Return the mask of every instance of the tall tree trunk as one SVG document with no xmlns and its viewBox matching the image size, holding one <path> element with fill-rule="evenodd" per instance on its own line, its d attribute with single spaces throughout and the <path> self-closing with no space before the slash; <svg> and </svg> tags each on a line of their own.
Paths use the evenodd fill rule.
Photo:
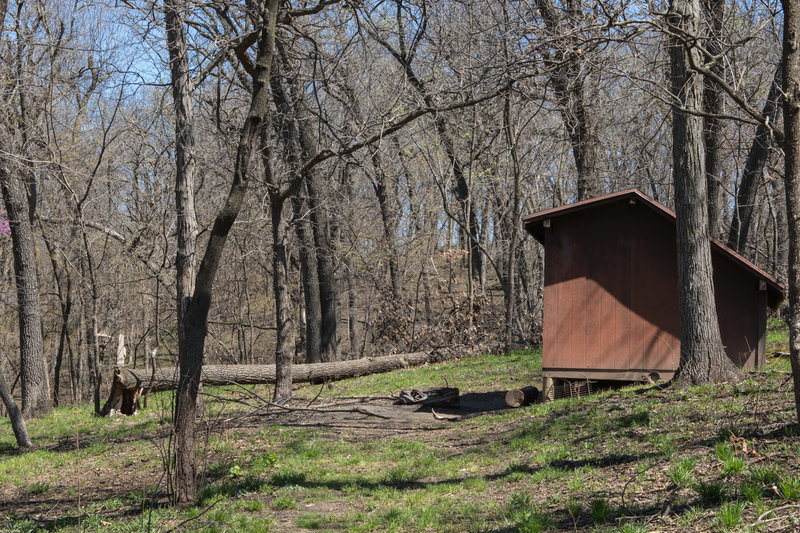
<svg viewBox="0 0 800 533">
<path fill-rule="evenodd" d="M 392 295 L 396 302 L 401 296 L 401 285 L 397 246 L 397 218 L 399 210 L 397 203 L 397 183 L 386 176 L 378 147 L 373 146 L 369 148 L 375 175 L 371 181 L 379 206 L 383 231 L 384 247 L 387 259 Z"/>
<path fill-rule="evenodd" d="M 298 241 L 306 316 L 305 332 L 306 358 L 307 363 L 323 362 L 321 351 L 321 333 L 322 315 L 317 260 L 311 227 L 309 221 L 307 205 L 300 193 L 299 194 L 292 197 L 292 203 L 295 214 L 294 226 Z"/>
<path fill-rule="evenodd" d="M 317 252 L 317 262 L 321 307 L 321 342 L 320 349 L 322 360 L 326 362 L 335 361 L 340 358 L 340 347 L 338 335 L 338 317 L 337 313 L 338 299 L 338 284 L 336 273 L 333 243 L 331 237 L 327 211 L 322 201 L 319 180 L 316 172 L 312 170 L 305 181 L 309 193 L 308 197 L 311 217 L 311 224 Z"/>
<path fill-rule="evenodd" d="M 98 324 L 98 309 L 99 293 L 94 264 L 87 229 L 83 221 L 82 208 L 79 204 L 76 213 L 80 229 L 85 255 L 81 260 L 81 269 L 85 279 L 89 280 L 90 305 L 87 306 L 84 298 L 84 313 L 89 313 L 86 321 L 89 364 L 89 378 L 93 401 L 95 415 L 102 415 L 100 394 L 102 385 L 102 373 L 100 351 L 98 340 L 99 329 Z"/>
<path fill-rule="evenodd" d="M 71 278 L 68 271 L 65 271 L 66 278 L 66 287 L 65 294 L 62 294 L 62 283 L 59 278 L 58 274 L 53 271 L 56 278 L 59 292 L 59 298 L 61 305 L 61 328 L 58 349 L 56 355 L 54 377 L 53 403 L 57 407 L 59 403 L 61 372 L 64 354 L 66 349 L 69 338 L 69 322 L 71 314 L 72 301 Z"/>
<path fill-rule="evenodd" d="M 49 383 L 42 336 L 42 313 L 39 298 L 38 277 L 33 229 L 28 216 L 28 198 L 23 180 L 19 176 L 9 165 L 8 161 L 4 155 L 0 165 L 0 186 L 6 211 L 10 226 L 17 298 L 20 347 L 20 359 L 22 394 L 22 415 L 26 418 L 42 416 L 52 409 Z"/>
<path fill-rule="evenodd" d="M 785 175 L 785 182 L 789 243 L 789 253 L 788 262 L 790 357 L 792 370 L 797 418 L 800 424 L 800 5 L 794 0 L 783 0 L 784 18 L 783 53 L 783 92 Z"/>
<path fill-rule="evenodd" d="M 740 374 L 726 354 L 721 340 L 714 295 L 713 278 L 707 207 L 706 176 L 704 166 L 703 133 L 702 119 L 694 113 L 702 108 L 702 78 L 689 69 L 689 54 L 698 54 L 691 41 L 698 33 L 700 18 L 700 0 L 679 0 L 673 3 L 667 16 L 669 25 L 672 93 L 677 102 L 673 106 L 673 174 L 677 231 L 678 292 L 681 339 L 680 362 L 673 381 L 679 386 L 739 379 Z"/>
<path fill-rule="evenodd" d="M 63 268 L 58 259 L 59 252 L 45 233 L 42 225 L 39 225 L 40 230 L 50 259 L 53 275 L 56 285 L 61 314 L 61 324 L 58 347 L 55 360 L 53 378 L 53 403 L 55 407 L 59 406 L 61 375 L 64 356 L 69 338 L 69 323 L 72 306 L 72 279 L 68 268 Z"/>
<path fill-rule="evenodd" d="M 276 383 L 273 398 L 276 403 L 284 403 L 291 399 L 292 395 L 293 330 L 288 281 L 288 264 L 286 248 L 287 231 L 285 222 L 282 215 L 284 199 L 277 196 L 271 196 L 270 201 L 273 244 L 273 287 L 275 298 L 275 305 L 277 332 L 275 356 L 276 372 Z"/>
<path fill-rule="evenodd" d="M 583 17 L 580 7 L 569 4 L 568 12 L 562 16 L 552 0 L 536 0 L 536 4 L 541 14 L 548 32 L 553 38 L 554 55 L 547 62 L 559 110 L 570 142 L 577 173 L 577 200 L 584 200 L 600 195 L 603 189 L 598 170 L 598 142 L 591 110 L 586 106 L 585 83 L 587 77 L 585 63 L 580 52 L 582 44 L 578 41 L 579 23 Z"/>
<path fill-rule="evenodd" d="M 728 240 L 728 247 L 743 253 L 747 248 L 757 196 L 759 186 L 769 154 L 772 141 L 771 131 L 765 125 L 759 124 L 756 128 L 755 136 L 747 157 L 736 199 Z M 776 123 L 780 109 L 780 94 L 782 67 L 779 63 L 761 115 L 762 119 L 772 124 Z"/>
<path fill-rule="evenodd" d="M 504 98 L 504 123 L 508 146 L 512 160 L 513 176 L 514 183 L 510 209 L 506 210 L 511 220 L 511 231 L 509 237 L 508 259 L 506 267 L 506 281 L 505 300 L 506 306 L 505 313 L 505 352 L 509 353 L 511 349 L 513 327 L 514 310 L 516 299 L 514 280 L 515 276 L 516 250 L 520 221 L 519 204 L 521 172 L 517 149 L 517 139 L 511 121 L 510 94 L 506 94 Z"/>
<path fill-rule="evenodd" d="M 358 312 L 358 296 L 351 253 L 345 253 L 343 261 L 348 297 L 348 322 L 349 344 L 349 359 L 359 358 L 361 353 L 359 341 Z M 342 185 L 345 191 L 346 198 L 352 203 L 354 199 L 353 185 L 350 172 L 350 164 L 344 162 L 341 172 L 341 177 Z"/>
<path fill-rule="evenodd" d="M 9 415 L 13 431 L 19 448 L 28 448 L 32 446 L 32 442 L 29 436 L 25 422 L 21 412 L 16 403 L 5 379 L 2 369 L 0 369 L 0 397 Z"/>
<path fill-rule="evenodd" d="M 195 157 L 193 153 L 195 145 L 193 117 L 187 48 L 183 17 L 184 6 L 180 0 L 164 0 L 164 13 L 170 66 L 175 126 L 175 157 L 176 161 L 175 192 L 177 227 L 176 273 L 176 309 L 178 340 L 178 357 L 181 377 L 186 377 L 176 396 L 176 407 L 174 415 L 175 433 L 174 501 L 183 506 L 193 502 L 196 485 L 196 470 L 194 452 L 194 421 L 196 414 L 197 382 L 191 383 L 191 377 L 196 371 L 198 375 L 202 366 L 202 350 L 198 361 L 194 360 L 195 354 L 190 354 L 185 321 L 185 314 L 194 292 L 196 241 L 197 226 L 194 202 Z"/>
<path fill-rule="evenodd" d="M 292 196 L 292 203 L 296 219 L 295 229 L 297 234 L 300 248 L 301 274 L 306 312 L 305 330 L 306 338 L 306 362 L 321 362 L 325 359 L 323 334 L 324 329 L 325 309 L 322 299 L 322 287 L 320 279 L 320 251 L 316 244 L 315 211 L 309 193 L 303 197 L 303 183 L 310 192 L 310 182 L 314 179 L 315 170 L 301 176 L 295 176 L 295 181 L 300 180 L 298 193 Z M 285 147 L 284 158 L 294 173 L 300 164 L 313 148 L 310 140 L 303 141 L 305 135 L 309 135 L 304 129 L 305 121 L 301 120 L 297 94 L 292 97 L 292 91 L 300 91 L 298 84 L 288 73 L 288 61 L 282 52 L 275 57 L 270 83 L 273 101 L 279 112 L 276 129 Z M 288 400 L 291 396 L 291 381 L 287 385 L 281 382 L 281 399 Z M 286 197 L 274 190 L 270 196 L 272 202 L 284 202 Z M 288 313 L 289 301 L 287 296 L 280 308 Z M 286 354 L 290 353 L 289 346 L 279 348 L 277 353 Z M 276 48 L 280 53 L 283 49 L 279 40 Z M 288 334 L 283 337 L 288 340 L 292 337 Z M 285 254 L 285 244 L 283 244 L 283 254 Z M 285 86 L 283 80 L 284 76 L 286 80 Z M 281 374 L 286 375 L 288 371 Z"/>
<path fill-rule="evenodd" d="M 722 230 L 722 216 L 721 212 L 723 203 L 722 193 L 723 189 L 720 176 L 721 170 L 721 115 L 723 111 L 724 98 L 718 84 L 709 77 L 704 77 L 703 81 L 704 87 L 703 95 L 705 160 L 705 168 L 707 188 L 709 230 L 711 237 L 720 238 Z M 719 76 L 723 78 L 724 70 L 721 57 L 722 51 L 721 35 L 724 17 L 725 5 L 724 0 L 702 0 L 702 7 L 709 33 L 705 45 L 705 49 L 714 59 L 710 69 Z"/>
<path fill-rule="evenodd" d="M 256 60 L 252 77 L 252 93 L 250 107 L 241 130 L 235 160 L 233 178 L 224 206 L 217 214 L 196 277 L 194 294 L 185 307 L 184 321 L 186 347 L 185 356 L 180 362 L 179 384 L 175 399 L 176 452 L 184 466 L 178 472 L 176 456 L 175 498 L 176 504 L 187 505 L 193 503 L 196 491 L 196 460 L 194 444 L 194 429 L 196 406 L 204 354 L 204 348 L 208 327 L 208 315 L 212 299 L 213 285 L 228 235 L 240 211 L 250 176 L 255 145 L 269 113 L 269 83 L 279 0 L 262 0 L 256 4 L 255 23 L 258 33 Z"/>
</svg>

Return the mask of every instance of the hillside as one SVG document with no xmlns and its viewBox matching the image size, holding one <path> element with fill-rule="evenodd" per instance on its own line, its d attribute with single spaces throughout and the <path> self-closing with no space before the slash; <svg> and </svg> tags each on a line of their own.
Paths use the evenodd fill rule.
<svg viewBox="0 0 800 533">
<path fill-rule="evenodd" d="M 133 418 L 93 418 L 90 406 L 58 409 L 46 418 L 29 423 L 36 450 L 18 456 L 7 420 L 2 421 L 0 448 L 0 528 L 4 531 L 165 531 L 169 530 L 236 531 L 706 531 L 711 530 L 794 531 L 800 514 L 800 447 L 786 359 L 771 358 L 766 371 L 751 373 L 743 384 L 678 390 L 633 386 L 580 399 L 569 399 L 455 421 L 437 420 L 429 410 L 395 405 L 379 396 L 396 395 L 400 389 L 445 386 L 460 387 L 466 412 L 495 408 L 499 390 L 539 383 L 540 351 L 518 351 L 508 356 L 482 355 L 427 367 L 297 389 L 291 410 L 273 411 L 264 404 L 270 393 L 263 387 L 207 391 L 207 416 L 201 423 L 204 484 L 198 505 L 182 512 L 166 506 L 163 457 L 169 442 L 169 396 L 150 397 L 149 407 Z M 775 322 L 770 330 L 770 352 L 780 351 L 786 334 Z"/>
</svg>

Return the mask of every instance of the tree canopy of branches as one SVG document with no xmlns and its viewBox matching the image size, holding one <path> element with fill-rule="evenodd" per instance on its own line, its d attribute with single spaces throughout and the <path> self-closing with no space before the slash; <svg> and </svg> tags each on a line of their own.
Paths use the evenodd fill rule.
<svg viewBox="0 0 800 533">
<path fill-rule="evenodd" d="M 796 270 L 795 203 L 794 65 L 791 9 L 777 2 L 602 2 L 594 0 L 448 1 L 410 0 L 205 2 L 182 0 L 76 3 L 63 0 L 0 0 L 5 9 L 2 35 L 0 171 L 3 205 L 0 230 L 2 370 L 6 410 L 37 417 L 55 404 L 91 401 L 99 414 L 122 334 L 127 367 L 181 367 L 174 416 L 176 429 L 175 502 L 193 502 L 197 474 L 191 448 L 202 364 L 277 363 L 276 403 L 291 399 L 291 364 L 486 343 L 506 349 L 540 342 L 544 267 L 542 248 L 519 232 L 520 215 L 635 186 L 678 213 L 681 241 L 686 247 L 724 236 L 732 248 L 789 284 L 794 354 L 800 353 Z M 714 361 L 724 361 L 711 307 L 700 312 L 712 333 L 683 340 L 688 352 L 711 348 Z M 707 253 L 699 248 L 683 262 L 682 289 L 701 286 L 709 272 L 691 270 Z M 687 298 L 681 316 L 687 324 L 709 298 L 708 286 L 702 298 Z M 732 379 L 736 371 L 714 362 L 717 371 L 689 380 Z"/>
</svg>

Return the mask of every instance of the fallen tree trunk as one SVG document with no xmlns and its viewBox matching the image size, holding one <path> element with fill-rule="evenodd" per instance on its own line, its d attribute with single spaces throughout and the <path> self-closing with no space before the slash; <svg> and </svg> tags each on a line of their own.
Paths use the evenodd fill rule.
<svg viewBox="0 0 800 533">
<path fill-rule="evenodd" d="M 458 352 L 446 353 L 437 352 L 418 352 L 371 358 L 332 362 L 292 365 L 292 383 L 323 383 L 372 374 L 389 372 L 394 370 L 452 359 L 459 356 Z M 134 414 L 137 409 L 138 397 L 143 391 L 156 392 L 176 389 L 178 381 L 178 373 L 176 368 L 159 369 L 151 371 L 118 366 L 115 370 L 114 380 L 109 398 L 101 413 L 107 415 L 117 412 L 128 415 Z M 204 365 L 202 371 L 202 384 L 207 385 L 221 385 L 274 384 L 276 379 L 276 365 Z"/>
</svg>

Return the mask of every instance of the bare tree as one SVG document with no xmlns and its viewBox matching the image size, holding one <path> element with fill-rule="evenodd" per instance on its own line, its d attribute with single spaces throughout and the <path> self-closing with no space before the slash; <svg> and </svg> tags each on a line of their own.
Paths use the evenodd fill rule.
<svg viewBox="0 0 800 533">
<path fill-rule="evenodd" d="M 709 231 L 711 236 L 719 239 L 722 229 L 722 197 L 723 189 L 720 176 L 722 152 L 721 141 L 722 115 L 724 102 L 723 93 L 716 82 L 711 77 L 703 77 L 703 97 L 704 125 L 705 169 L 707 186 Z M 720 77 L 724 76 L 721 36 L 724 21 L 725 9 L 725 0 L 702 0 L 703 13 L 708 31 L 705 47 L 711 64 L 709 68 Z"/>
<path fill-rule="evenodd" d="M 176 454 L 182 455 L 181 462 L 184 466 L 180 471 L 176 470 L 175 485 L 175 501 L 180 505 L 188 505 L 194 502 L 196 490 L 196 459 L 194 445 L 194 427 L 196 406 L 208 327 L 208 315 L 211 304 L 214 282 L 228 235 L 240 211 L 252 172 L 253 157 L 258 144 L 260 133 L 269 117 L 269 82 L 273 56 L 279 0 L 261 0 L 253 5 L 250 13 L 257 38 L 250 106 L 239 136 L 232 182 L 223 207 L 218 211 L 197 273 L 194 291 L 190 300 L 185 306 L 183 323 L 186 343 L 186 355 L 181 360 L 178 390 L 176 394 L 175 417 L 176 434 L 182 435 L 176 440 Z"/>
<path fill-rule="evenodd" d="M 789 275 L 788 279 L 789 291 L 789 310 L 790 358 L 792 370 L 797 418 L 800 423 L 800 5 L 790 0 L 783 0 L 784 17 L 783 54 L 782 58 L 785 172 L 785 182 L 789 240 Z"/>
<path fill-rule="evenodd" d="M 774 78 L 767 95 L 762 112 L 762 122 L 757 125 L 754 138 L 746 159 L 740 183 L 736 197 L 727 243 L 729 247 L 742 253 L 746 253 L 757 201 L 757 192 L 764 175 L 764 171 L 773 142 L 772 129 L 770 125 L 776 123 L 780 109 L 780 94 L 782 65 L 778 64 Z"/>
<path fill-rule="evenodd" d="M 585 45 L 580 35 L 583 18 L 583 4 L 581 0 L 572 0 L 565 3 L 565 13 L 561 14 L 552 0 L 536 0 L 536 4 L 541 14 L 551 42 L 552 52 L 547 56 L 545 61 L 565 128 L 567 132 L 572 150 L 577 174 L 577 200 L 583 200 L 597 196 L 602 193 L 603 188 L 598 166 L 598 140 L 596 132 L 596 119 L 591 108 L 587 103 L 586 84 L 588 80 L 587 65 L 583 58 Z"/>
<path fill-rule="evenodd" d="M 667 22 L 670 33 L 669 41 L 672 93 L 675 100 L 672 113 L 673 125 L 673 174 L 675 198 L 678 272 L 678 302 L 681 330 L 681 350 L 680 361 L 673 382 L 681 386 L 703 383 L 737 380 L 741 374 L 724 352 L 715 305 L 707 207 L 707 186 L 704 160 L 702 119 L 698 113 L 702 107 L 702 77 L 690 68 L 690 54 L 695 56 L 699 53 L 691 37 L 698 35 L 700 19 L 700 0 L 680 0 L 673 2 L 667 15 Z"/>
<path fill-rule="evenodd" d="M 6 92 L 3 103 L 5 129 L 2 133 L 0 164 L 0 187 L 11 232 L 17 300 L 20 352 L 20 379 L 22 387 L 22 416 L 27 417 L 40 416 L 50 411 L 52 407 L 42 331 L 42 313 L 39 297 L 39 283 L 35 249 L 35 237 L 32 224 L 35 205 L 35 190 L 28 187 L 25 175 L 29 175 L 25 164 L 26 154 L 19 154 L 15 157 L 16 148 L 11 141 L 19 133 L 12 130 L 17 123 L 25 130 L 25 89 L 18 84 L 22 82 L 18 76 L 8 73 L 11 80 L 16 80 L 17 86 Z M 0 4 L 0 20 L 4 25 L 7 2 Z M 24 116 L 18 120 L 12 115 L 17 112 Z"/>
<path fill-rule="evenodd" d="M 175 466 L 174 501 L 179 504 L 188 504 L 194 500 L 196 474 L 194 451 L 194 430 L 195 408 L 202 358 L 189 352 L 184 316 L 194 291 L 195 277 L 195 259 L 197 226 L 194 203 L 195 172 L 196 164 L 193 152 L 195 148 L 193 117 L 186 38 L 184 28 L 183 3 L 175 0 L 164 0 L 164 12 L 171 76 L 175 122 L 175 158 L 176 162 L 175 201 L 177 220 L 177 248 L 176 257 L 177 291 L 176 306 L 179 364 L 182 379 L 176 395 L 174 419 L 175 423 Z"/>
</svg>

